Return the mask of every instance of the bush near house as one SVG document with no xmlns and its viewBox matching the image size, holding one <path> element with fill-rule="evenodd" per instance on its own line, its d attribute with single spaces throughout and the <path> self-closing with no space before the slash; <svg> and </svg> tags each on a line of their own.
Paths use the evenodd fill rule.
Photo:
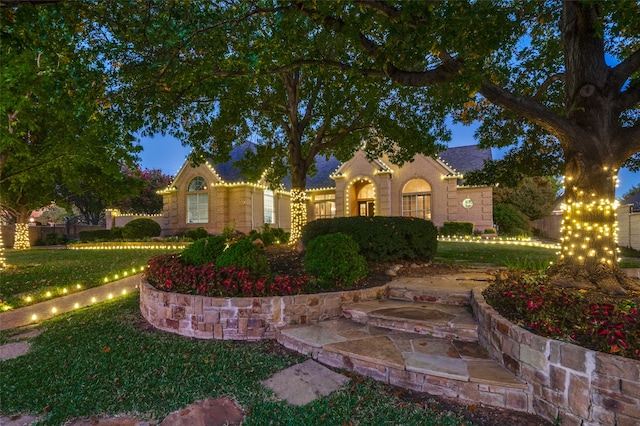
<svg viewBox="0 0 640 426">
<path fill-rule="evenodd" d="M 251 230 L 248 236 L 251 240 L 259 239 L 264 243 L 265 247 L 273 244 L 285 244 L 288 242 L 290 234 L 286 232 L 281 228 L 270 228 L 269 224 L 265 223 L 262 228 L 260 232 L 256 230 Z"/>
<path fill-rule="evenodd" d="M 187 265 L 199 266 L 214 262 L 216 261 L 217 257 L 221 255 L 225 249 L 226 245 L 226 239 L 221 236 L 213 236 L 211 237 L 201 238 L 189 245 L 181 254 L 183 263 Z"/>
<path fill-rule="evenodd" d="M 216 266 L 221 268 L 228 267 L 235 267 L 239 269 L 246 269 L 254 278 L 267 277 L 271 276 L 271 272 L 268 260 L 262 248 L 256 245 L 249 239 L 243 239 L 230 245 L 223 253 L 219 255 L 215 261 Z"/>
<path fill-rule="evenodd" d="M 189 238 L 195 241 L 200 239 L 207 238 L 209 234 L 208 233 L 203 227 L 197 227 L 199 228 L 189 230 L 185 232 L 185 237 Z"/>
<path fill-rule="evenodd" d="M 122 229 L 122 234 L 123 238 L 129 240 L 140 239 L 160 236 L 161 232 L 161 227 L 158 223 L 151 219 L 145 218 L 139 218 L 127 223 Z"/>
<path fill-rule="evenodd" d="M 97 230 L 92 230 L 80 231 L 78 235 L 80 241 L 84 243 L 88 242 L 92 242 L 100 240 L 110 240 L 114 238 L 110 230 L 102 229 Z"/>
<path fill-rule="evenodd" d="M 370 261 L 386 261 L 406 258 L 428 262 L 432 260 L 437 250 L 437 230 L 431 221 L 415 218 L 374 216 L 376 217 L 347 217 L 316 220 L 307 224 L 302 231 L 302 242 L 306 247 L 314 239 L 320 236 L 339 232 L 351 236 L 359 246 L 360 252 Z"/>
<path fill-rule="evenodd" d="M 473 235 L 474 224 L 471 222 L 458 222 L 450 221 L 448 222 L 444 222 L 442 228 L 441 226 L 439 230 L 439 234 L 445 236 L 462 236 Z"/>
<path fill-rule="evenodd" d="M 367 274 L 366 260 L 359 252 L 359 246 L 351 236 L 341 233 L 334 233 L 317 237 L 309 242 L 304 259 L 306 274 L 317 277 L 320 287 L 331 288 L 335 286 L 350 288 L 358 281 L 364 278 Z"/>
</svg>

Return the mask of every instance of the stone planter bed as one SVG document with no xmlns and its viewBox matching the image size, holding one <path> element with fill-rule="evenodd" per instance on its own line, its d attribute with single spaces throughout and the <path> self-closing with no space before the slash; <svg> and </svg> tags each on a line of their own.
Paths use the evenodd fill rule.
<svg viewBox="0 0 640 426">
<path fill-rule="evenodd" d="M 569 343 L 541 337 L 511 323 L 485 302 L 481 287 L 472 291 L 471 303 L 478 325 L 479 344 L 487 350 L 490 357 L 501 364 L 529 386 L 532 391 L 527 410 L 552 421 L 560 420 L 563 425 L 599 425 L 634 426 L 640 424 L 640 361 L 630 359 L 586 349 Z M 140 306 L 143 316 L 156 328 L 186 336 L 209 339 L 257 340 L 275 337 L 277 328 L 285 325 L 313 323 L 342 316 L 341 305 L 389 297 L 389 285 L 360 290 L 292 296 L 243 298 L 216 298 L 163 292 L 142 281 L 140 288 Z"/>
<path fill-rule="evenodd" d="M 146 320 L 156 328 L 185 336 L 209 339 L 240 340 L 257 340 L 265 338 L 275 338 L 276 328 L 284 325 L 312 323 L 342 315 L 341 304 L 352 303 L 386 297 L 388 286 L 383 286 L 359 290 L 291 296 L 220 298 L 171 293 L 158 290 L 143 280 L 140 286 L 140 309 Z"/>
<path fill-rule="evenodd" d="M 485 302 L 480 287 L 473 290 L 472 305 L 478 324 L 479 344 L 488 350 L 490 356 L 503 365 L 522 380 L 533 385 L 533 409 L 535 413 L 552 421 L 559 419 L 564 426 L 593 425 L 636 426 L 640 424 L 640 361 L 586 349 L 573 344 L 539 336 L 511 323 Z"/>
</svg>

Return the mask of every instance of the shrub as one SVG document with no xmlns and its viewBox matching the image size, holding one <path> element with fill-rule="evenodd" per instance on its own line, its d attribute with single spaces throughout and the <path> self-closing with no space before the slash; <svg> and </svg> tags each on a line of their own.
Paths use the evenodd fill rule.
<svg viewBox="0 0 640 426">
<path fill-rule="evenodd" d="M 79 238 L 81 242 L 91 242 L 99 240 L 111 240 L 111 230 L 100 229 L 99 230 L 95 230 L 79 231 Z"/>
<path fill-rule="evenodd" d="M 428 261 L 432 260 L 437 250 L 437 231 L 432 222 L 417 218 L 401 217 L 348 217 L 328 219 L 319 219 L 309 223 L 302 230 L 302 241 L 306 246 L 316 237 L 338 232 L 350 235 L 358 244 L 360 251 L 368 260 L 377 261 L 386 261 L 404 258 Z"/>
<path fill-rule="evenodd" d="M 197 227 L 199 228 L 187 230 L 185 234 L 185 237 L 189 238 L 195 241 L 198 240 L 208 237 L 208 232 L 202 227 Z"/>
<path fill-rule="evenodd" d="M 484 230 L 484 234 L 496 234 L 496 229 L 494 228 L 487 228 Z"/>
<path fill-rule="evenodd" d="M 185 249 L 182 252 L 182 259 L 185 264 L 199 266 L 215 262 L 216 258 L 222 254 L 226 246 L 225 238 L 221 236 L 213 236 L 196 240 Z"/>
<path fill-rule="evenodd" d="M 44 243 L 46 245 L 55 245 L 57 240 L 57 237 L 55 233 L 50 233 L 45 236 Z"/>
<path fill-rule="evenodd" d="M 253 277 L 266 277 L 270 276 L 270 269 L 267 258 L 262 249 L 254 244 L 251 240 L 246 238 L 231 244 L 217 259 L 215 264 L 219 267 L 226 267 L 235 266 L 240 269 L 245 269 L 249 271 Z"/>
<path fill-rule="evenodd" d="M 112 227 L 110 231 L 110 236 L 112 240 L 122 240 L 123 238 L 123 228 L 121 227 Z"/>
<path fill-rule="evenodd" d="M 270 228 L 270 224 L 266 223 L 262 226 L 261 231 L 253 230 L 248 235 L 251 240 L 255 240 L 259 238 L 263 242 L 266 247 L 273 244 L 287 244 L 289 237 L 289 233 L 287 233 L 281 228 Z"/>
<path fill-rule="evenodd" d="M 139 218 L 125 224 L 122 230 L 122 235 L 125 240 L 133 240 L 160 236 L 161 232 L 161 227 L 158 223 L 151 219 L 145 218 Z"/>
<path fill-rule="evenodd" d="M 525 214 L 521 212 L 514 206 L 510 204 L 498 204 L 494 206 L 493 213 L 494 221 L 498 226 L 500 235 L 517 236 L 526 235 L 531 232 L 531 227 L 528 219 Z"/>
<path fill-rule="evenodd" d="M 452 221 L 448 222 L 444 222 L 443 226 L 439 230 L 439 234 L 445 236 L 462 236 L 473 235 L 473 231 L 474 225 L 472 222 L 455 222 Z"/>
<path fill-rule="evenodd" d="M 304 260 L 307 274 L 317 277 L 321 286 L 327 285 L 332 287 L 336 285 L 346 288 L 352 287 L 357 281 L 365 277 L 367 273 L 366 261 L 364 256 L 360 255 L 358 245 L 351 236 L 341 233 L 335 233 L 316 237 L 308 245 Z"/>
</svg>

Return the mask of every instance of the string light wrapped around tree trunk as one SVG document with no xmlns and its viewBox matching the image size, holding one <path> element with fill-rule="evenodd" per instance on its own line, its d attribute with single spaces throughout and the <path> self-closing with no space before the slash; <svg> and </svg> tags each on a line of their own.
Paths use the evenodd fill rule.
<svg viewBox="0 0 640 426">
<path fill-rule="evenodd" d="M 0 230 L 0 270 L 2 270 L 6 269 L 6 259 L 4 255 L 4 244 L 1 229 Z"/>
<path fill-rule="evenodd" d="M 26 223 L 16 223 L 15 228 L 14 249 L 19 250 L 30 249 L 29 230 L 29 225 Z"/>
<path fill-rule="evenodd" d="M 305 191 L 295 188 L 291 189 L 291 230 L 289 243 L 294 246 L 301 237 L 302 228 L 307 222 L 306 194 Z"/>
</svg>

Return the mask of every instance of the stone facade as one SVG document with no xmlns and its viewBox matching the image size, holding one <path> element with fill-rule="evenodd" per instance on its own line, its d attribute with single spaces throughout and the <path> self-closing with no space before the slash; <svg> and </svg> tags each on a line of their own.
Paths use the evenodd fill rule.
<svg viewBox="0 0 640 426">
<path fill-rule="evenodd" d="M 493 226 L 492 187 L 461 187 L 463 173 L 441 159 L 416 155 L 413 161 L 400 167 L 393 164 L 386 158 L 369 160 L 364 151 L 357 151 L 350 160 L 342 164 L 334 158 L 316 160 L 317 173 L 307 178 L 307 207 L 308 221 L 324 217 L 339 217 L 363 215 L 394 216 L 416 216 L 432 220 L 437 227 L 448 221 L 460 221 L 473 222 L 475 230 L 482 231 Z M 215 165 L 210 162 L 192 168 L 187 161 L 169 187 L 161 191 L 164 201 L 162 217 L 153 219 L 160 221 L 165 236 L 180 234 L 201 226 L 211 234 L 220 234 L 225 227 L 232 225 L 237 230 L 245 233 L 262 227 L 267 217 L 271 216 L 270 226 L 290 230 L 291 219 L 290 204 L 290 182 L 285 179 L 277 190 L 273 190 L 273 206 L 265 215 L 265 193 L 269 187 L 266 181 L 248 182 L 234 165 L 252 145 L 247 143 L 233 149 L 230 162 Z M 483 151 L 472 146 L 449 149 L 449 158 L 460 161 L 460 166 L 466 171 L 481 167 L 485 159 L 490 158 L 490 151 Z M 405 185 L 412 180 L 421 181 L 425 190 L 419 195 L 428 202 L 422 213 L 405 211 Z M 198 195 L 202 204 L 206 206 L 206 214 L 200 213 L 205 219 L 194 220 L 189 217 L 189 196 Z M 189 191 L 190 183 L 197 178 L 202 178 L 206 185 L 198 191 Z"/>
<path fill-rule="evenodd" d="M 481 289 L 474 289 L 472 305 L 477 316 L 479 343 L 488 350 L 491 357 L 502 364 L 519 378 L 533 386 L 533 407 L 535 413 L 553 422 L 559 420 L 565 426 L 609 425 L 616 426 L 640 425 L 640 361 L 630 359 L 586 349 L 572 344 L 538 336 L 509 322 L 488 305 L 482 295 Z"/>
<path fill-rule="evenodd" d="M 140 309 L 146 320 L 156 328 L 186 336 L 207 339 L 234 340 L 257 340 L 275 337 L 276 327 L 292 324 L 306 324 L 340 316 L 342 312 L 342 304 L 386 297 L 387 286 L 376 288 L 328 293 L 274 297 L 217 298 L 164 292 L 156 289 L 143 280 L 140 286 Z"/>
</svg>

